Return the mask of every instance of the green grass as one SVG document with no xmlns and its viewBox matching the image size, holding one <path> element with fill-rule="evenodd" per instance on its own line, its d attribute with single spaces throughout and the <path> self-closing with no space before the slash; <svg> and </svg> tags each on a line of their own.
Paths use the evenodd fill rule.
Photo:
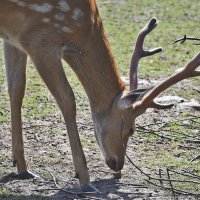
<svg viewBox="0 0 200 200">
<path fill-rule="evenodd" d="M 198 52 L 198 46 L 192 46 L 192 42 L 189 42 L 184 45 L 172 45 L 172 41 L 177 38 L 181 37 L 185 34 L 195 36 L 199 36 L 199 15 L 197 7 L 200 3 L 198 0 L 192 1 L 184 1 L 178 2 L 174 0 L 164 1 L 155 0 L 151 1 L 145 0 L 138 1 L 134 0 L 127 0 L 117 4 L 118 1 L 109 1 L 109 7 L 101 1 L 99 1 L 103 18 L 113 50 L 119 66 L 122 73 L 126 75 L 128 71 L 129 61 L 131 56 L 132 48 L 138 32 L 150 18 L 154 17 L 154 16 L 158 18 L 159 24 L 157 28 L 150 34 L 145 43 L 146 48 L 153 48 L 161 45 L 164 49 L 164 53 L 142 60 L 139 72 L 141 77 L 151 76 L 149 77 L 165 76 L 172 73 L 175 68 L 183 66 L 187 61 L 190 58 Z"/>
<path fill-rule="evenodd" d="M 167 180 L 166 171 L 167 168 L 182 172 L 184 170 L 200 176 L 200 160 L 198 159 L 193 161 L 191 160 L 199 155 L 199 143 L 195 143 L 194 141 L 199 139 L 199 133 L 200 118 L 194 118 L 185 113 L 179 115 L 179 119 L 174 119 L 170 121 L 160 128 L 156 128 L 151 126 L 146 129 L 149 129 L 149 133 L 140 132 L 136 134 L 136 138 L 140 138 L 143 142 L 142 144 L 138 145 L 137 154 L 141 156 L 142 160 L 137 164 L 150 170 L 155 178 L 158 173 L 158 169 L 163 169 L 165 174 L 164 176 Z M 182 182 L 172 183 L 176 189 L 179 189 L 192 192 L 192 191 L 197 193 L 200 189 L 200 185 L 196 184 Z M 176 174 L 171 176 L 171 179 L 182 180 L 189 180 L 198 181 L 185 176 Z M 154 133 L 165 136 L 163 138 L 156 136 Z M 173 139 L 171 140 L 167 139 L 167 137 Z M 183 148 L 187 146 L 188 148 Z M 191 149 L 190 147 L 195 147 Z M 154 130 L 158 132 L 154 132 Z"/>
</svg>

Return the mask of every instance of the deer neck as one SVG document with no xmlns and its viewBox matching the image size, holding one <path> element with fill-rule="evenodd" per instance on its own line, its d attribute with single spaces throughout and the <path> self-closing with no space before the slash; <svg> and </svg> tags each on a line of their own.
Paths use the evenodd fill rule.
<svg viewBox="0 0 200 200">
<path fill-rule="evenodd" d="M 88 96 L 92 110 L 96 112 L 104 112 L 108 110 L 112 105 L 117 96 L 124 90 L 125 86 L 121 80 L 117 71 L 116 64 L 113 57 L 107 38 L 103 30 L 100 31 L 94 32 L 88 37 L 88 40 L 85 39 L 79 43 L 81 43 L 80 54 L 73 56 L 67 56 L 67 61 L 75 72 L 83 86 Z"/>
</svg>

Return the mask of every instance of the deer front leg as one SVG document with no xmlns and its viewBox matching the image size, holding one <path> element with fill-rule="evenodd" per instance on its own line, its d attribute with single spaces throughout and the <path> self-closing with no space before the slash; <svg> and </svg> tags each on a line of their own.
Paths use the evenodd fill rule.
<svg viewBox="0 0 200 200">
<path fill-rule="evenodd" d="M 67 129 L 71 147 L 76 176 L 79 180 L 81 186 L 83 190 L 92 191 L 96 191 L 96 189 L 90 184 L 90 180 L 88 170 L 84 153 L 81 145 L 76 122 L 76 107 L 74 94 L 69 84 L 65 75 L 61 61 L 61 58 L 58 58 L 56 50 L 53 55 L 53 51 L 50 47 L 50 52 L 46 52 L 46 55 L 36 54 L 38 55 L 31 55 L 33 61 L 39 73 L 49 89 L 56 100 L 63 114 Z M 45 52 L 41 48 L 39 53 Z"/>
<path fill-rule="evenodd" d="M 21 112 L 22 102 L 24 95 L 26 78 L 25 77 L 25 71 L 27 58 L 26 54 L 9 44 L 5 42 L 4 45 L 4 53 L 6 69 L 7 78 L 8 86 L 8 90 L 10 101 L 11 114 L 12 134 L 12 144 L 13 162 L 14 166 L 17 166 L 18 176 L 18 178 L 23 178 L 21 179 L 29 178 L 33 178 L 35 175 L 27 170 L 27 166 L 25 161 L 24 152 L 24 147 L 22 133 L 22 127 Z"/>
</svg>

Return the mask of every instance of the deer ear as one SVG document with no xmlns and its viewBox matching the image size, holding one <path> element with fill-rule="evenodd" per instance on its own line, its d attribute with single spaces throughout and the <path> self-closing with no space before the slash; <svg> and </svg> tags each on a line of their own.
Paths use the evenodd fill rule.
<svg viewBox="0 0 200 200">
<path fill-rule="evenodd" d="M 152 86 L 151 88 L 145 89 L 138 89 L 134 90 L 122 95 L 120 99 L 119 99 L 117 104 L 119 108 L 125 110 L 123 109 L 127 109 L 133 106 L 134 102 L 139 101 L 146 93 L 152 89 Z"/>
</svg>

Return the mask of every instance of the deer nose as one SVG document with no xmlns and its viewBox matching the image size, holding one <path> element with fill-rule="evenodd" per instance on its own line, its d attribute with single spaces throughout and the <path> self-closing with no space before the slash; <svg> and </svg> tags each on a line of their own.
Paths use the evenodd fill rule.
<svg viewBox="0 0 200 200">
<path fill-rule="evenodd" d="M 110 168 L 115 171 L 117 166 L 117 162 L 115 157 L 111 157 L 113 158 L 108 158 L 110 159 L 106 160 L 106 163 L 109 167 Z"/>
<path fill-rule="evenodd" d="M 106 160 L 106 164 L 108 165 L 111 170 L 112 168 L 112 170 L 117 172 L 121 170 L 123 167 L 124 162 L 123 161 L 121 162 L 116 158 L 118 157 L 113 156 L 115 157 L 112 157 Z"/>
</svg>

